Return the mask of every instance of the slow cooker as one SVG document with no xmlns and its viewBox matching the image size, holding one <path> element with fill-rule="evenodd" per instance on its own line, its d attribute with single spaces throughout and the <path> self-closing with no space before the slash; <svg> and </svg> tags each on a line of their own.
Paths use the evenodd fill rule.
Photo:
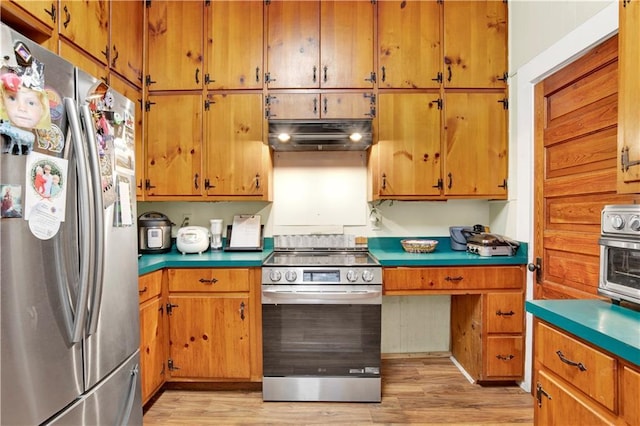
<svg viewBox="0 0 640 426">
<path fill-rule="evenodd" d="M 139 253 L 165 253 L 171 251 L 171 243 L 172 223 L 166 215 L 158 212 L 148 212 L 141 214 L 138 218 L 138 233 Z"/>
</svg>

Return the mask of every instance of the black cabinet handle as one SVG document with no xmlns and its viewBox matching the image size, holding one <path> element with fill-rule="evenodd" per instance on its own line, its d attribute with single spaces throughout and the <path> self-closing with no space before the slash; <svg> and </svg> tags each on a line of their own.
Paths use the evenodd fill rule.
<svg viewBox="0 0 640 426">
<path fill-rule="evenodd" d="M 328 68 L 329 67 L 325 66 L 323 68 L 323 82 L 325 82 L 325 84 L 328 80 L 328 76 L 327 74 Z"/>
<path fill-rule="evenodd" d="M 556 353 L 561 361 L 566 364 L 572 366 L 576 367 L 581 371 L 585 371 L 587 370 L 583 363 L 579 362 L 572 361 L 566 358 L 563 353 L 559 350 Z"/>
<path fill-rule="evenodd" d="M 512 311 L 507 312 L 503 312 L 500 310 L 499 309 L 496 313 L 497 316 L 513 316 L 515 313 Z"/>
<path fill-rule="evenodd" d="M 239 309 L 241 321 L 245 319 L 245 304 L 246 303 L 242 302 L 240 304 L 240 309 Z"/>
<path fill-rule="evenodd" d="M 195 73 L 195 80 L 196 84 L 199 84 L 199 68 L 196 68 Z"/>
<path fill-rule="evenodd" d="M 50 16 L 53 23 L 55 23 L 57 15 L 56 14 L 56 8 L 53 2 L 51 5 L 51 9 L 44 9 L 45 13 L 46 13 Z"/>
<path fill-rule="evenodd" d="M 65 15 L 65 20 L 63 23 L 64 28 L 68 28 L 67 27 L 70 22 L 71 18 L 70 14 L 66 5 L 65 4 L 63 11 L 64 9 Z"/>
<path fill-rule="evenodd" d="M 464 279 L 463 276 L 452 277 L 448 276 L 444 278 L 446 279 L 444 280 L 452 282 L 458 282 L 463 280 Z"/>
<path fill-rule="evenodd" d="M 381 69 L 382 72 L 381 81 L 384 82 L 386 81 L 386 67 L 384 66 L 382 66 Z"/>
<path fill-rule="evenodd" d="M 313 66 L 312 81 L 314 84 L 317 80 L 317 67 L 315 66 Z"/>
<path fill-rule="evenodd" d="M 194 177 L 194 183 L 195 189 L 199 189 L 199 175 L 197 172 Z"/>
<path fill-rule="evenodd" d="M 448 76 L 447 81 L 450 82 L 451 82 L 452 78 L 452 70 L 450 65 L 447 67 L 448 71 Z"/>
<path fill-rule="evenodd" d="M 199 281 L 200 283 L 209 284 L 214 284 L 218 282 L 219 281 L 215 278 L 210 279 L 200 278 Z"/>
<path fill-rule="evenodd" d="M 139 290 L 139 294 L 141 295 L 147 291 L 149 289 L 145 286 L 142 290 Z"/>
<path fill-rule="evenodd" d="M 507 355 L 502 355 L 498 354 L 500 355 L 496 355 L 496 358 L 503 361 L 508 361 L 514 358 L 515 358 L 515 356 L 511 354 Z"/>
</svg>

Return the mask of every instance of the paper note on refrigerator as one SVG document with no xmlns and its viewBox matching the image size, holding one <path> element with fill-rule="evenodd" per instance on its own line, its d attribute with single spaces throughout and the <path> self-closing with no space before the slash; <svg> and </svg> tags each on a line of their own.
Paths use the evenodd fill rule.
<svg viewBox="0 0 640 426">
<path fill-rule="evenodd" d="M 260 215 L 236 215 L 234 217 L 231 236 L 231 240 L 229 246 L 234 248 L 253 247 L 260 247 L 261 243 L 260 239 L 261 237 L 261 225 L 260 223 L 261 219 Z"/>
</svg>

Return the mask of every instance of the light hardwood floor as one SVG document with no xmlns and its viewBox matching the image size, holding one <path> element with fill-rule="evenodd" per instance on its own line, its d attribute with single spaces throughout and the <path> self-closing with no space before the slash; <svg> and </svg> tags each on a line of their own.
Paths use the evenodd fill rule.
<svg viewBox="0 0 640 426">
<path fill-rule="evenodd" d="M 146 411 L 144 417 L 144 425 L 272 424 L 293 424 L 297 425 L 338 424 L 362 425 L 367 424 L 442 424 L 473 425 L 481 424 L 504 425 L 508 424 L 529 425 L 533 424 L 533 397 L 516 386 L 494 386 L 484 387 L 470 383 L 461 373 L 448 357 L 430 357 L 426 358 L 402 358 L 382 359 L 382 403 L 263 402 L 260 391 L 229 390 L 205 391 L 165 390 Z"/>
</svg>

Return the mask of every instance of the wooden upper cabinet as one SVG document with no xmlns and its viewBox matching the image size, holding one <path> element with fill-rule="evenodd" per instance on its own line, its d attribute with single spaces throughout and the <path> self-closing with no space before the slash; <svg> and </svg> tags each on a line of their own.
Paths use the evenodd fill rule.
<svg viewBox="0 0 640 426">
<path fill-rule="evenodd" d="M 619 35 L 618 82 L 618 165 L 617 193 L 640 193 L 640 108 L 637 101 L 640 97 L 640 81 L 637 76 L 640 69 L 640 51 L 637 46 L 640 38 L 640 3 L 627 1 L 619 3 Z"/>
<path fill-rule="evenodd" d="M 438 185 L 441 174 L 441 112 L 437 105 L 439 93 L 416 93 L 388 94 L 379 94 L 379 140 L 377 145 L 379 149 L 378 188 L 373 190 L 377 197 L 410 198 L 414 196 L 440 196 Z"/>
<path fill-rule="evenodd" d="M 507 137 L 507 126 L 508 110 L 504 108 L 505 93 L 469 93 L 446 93 L 444 98 L 445 128 L 444 190 L 445 196 L 460 196 L 501 199 L 507 196 L 506 180 L 508 176 Z"/>
<path fill-rule="evenodd" d="M 3 9 L 6 5 L 6 3 L 13 3 L 36 19 L 38 20 L 35 22 L 28 20 L 27 24 L 39 31 L 40 24 L 47 29 L 41 32 L 51 35 L 51 31 L 56 25 L 58 14 L 58 0 L 46 0 L 42 1 L 36 0 L 12 0 L 7 2 L 3 1 Z M 19 11 L 11 7 L 7 12 L 13 15 L 20 15 L 20 9 Z M 26 21 L 24 17 L 20 16 L 21 20 Z M 3 21 L 4 21 L 5 16 L 3 16 Z M 5 11 L 3 10 L 3 15 Z"/>
<path fill-rule="evenodd" d="M 84 1 L 66 0 L 61 0 L 59 4 L 59 34 L 80 48 L 105 65 L 109 63 L 109 2 L 106 0 Z"/>
<path fill-rule="evenodd" d="M 265 81 L 271 89 L 276 88 L 319 88 L 319 71 L 320 1 L 300 1 L 274 0 L 267 5 L 267 67 Z"/>
<path fill-rule="evenodd" d="M 208 107 L 205 113 L 207 136 L 207 165 L 205 173 L 205 187 L 207 195 L 212 196 L 218 195 L 231 196 L 261 196 L 267 193 L 267 184 L 263 161 L 263 151 L 266 147 L 262 140 L 263 133 L 262 94 L 250 93 L 232 93 L 230 94 L 209 94 L 207 98 Z"/>
<path fill-rule="evenodd" d="M 374 4 L 366 1 L 295 1 L 275 0 L 268 4 L 267 55 L 267 75 L 265 79 L 270 89 L 283 88 L 373 88 L 373 30 Z"/>
<path fill-rule="evenodd" d="M 110 48 L 109 67 L 130 82 L 140 88 L 143 82 L 143 33 L 144 3 L 139 1 L 111 0 L 110 5 Z"/>
<path fill-rule="evenodd" d="M 372 88 L 375 79 L 374 74 L 374 46 L 373 42 L 374 22 L 374 4 L 369 1 L 335 1 L 321 0 L 321 19 L 320 50 L 321 54 L 320 87 L 325 88 Z"/>
<path fill-rule="evenodd" d="M 204 63 L 203 56 L 204 34 L 204 1 L 180 1 L 152 0 L 147 8 L 148 18 L 147 28 L 148 38 L 148 58 L 147 75 L 149 82 L 148 88 L 152 91 L 169 90 L 189 90 L 202 89 L 204 80 Z"/>
<path fill-rule="evenodd" d="M 380 88 L 437 88 L 441 85 L 442 73 L 442 48 L 440 30 L 440 5 L 437 0 L 419 1 L 391 1 L 383 0 L 378 3 L 378 54 L 379 60 L 378 79 Z"/>
<path fill-rule="evenodd" d="M 450 1 L 446 0 L 443 4 L 444 12 L 444 88 L 499 88 L 506 87 L 505 75 L 508 71 L 507 54 L 507 3 L 502 1 L 490 0 Z"/>
<path fill-rule="evenodd" d="M 208 66 L 206 84 L 208 89 L 262 89 L 264 75 L 263 62 L 263 1 L 226 1 L 214 0 L 208 10 L 207 60 Z"/>
<path fill-rule="evenodd" d="M 146 128 L 146 148 L 147 152 L 144 165 L 146 174 L 145 189 L 147 196 L 167 197 L 176 196 L 200 196 L 202 192 L 203 181 L 202 172 L 202 120 L 203 98 L 201 93 L 193 94 L 175 93 L 177 94 L 149 95 L 148 100 L 150 106 L 145 118 Z M 142 161 L 138 161 L 137 166 L 143 167 Z"/>
<path fill-rule="evenodd" d="M 369 92 L 340 92 L 306 93 L 286 93 L 270 92 L 266 105 L 268 117 L 278 119 L 317 119 L 321 118 L 332 119 L 355 118 L 371 118 L 375 113 L 376 104 L 374 95 Z"/>
</svg>

